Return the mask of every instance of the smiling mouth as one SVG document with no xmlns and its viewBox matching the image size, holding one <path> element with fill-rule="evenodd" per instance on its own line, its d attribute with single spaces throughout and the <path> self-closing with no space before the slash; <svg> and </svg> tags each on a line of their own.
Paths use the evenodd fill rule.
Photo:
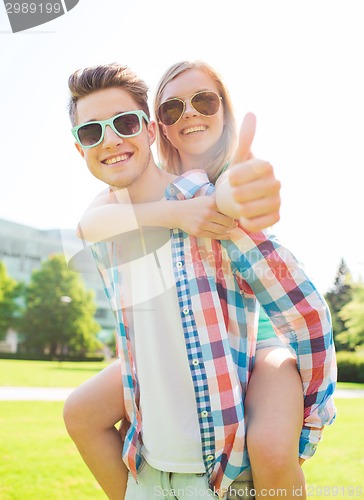
<svg viewBox="0 0 364 500">
<path fill-rule="evenodd" d="M 208 128 L 205 126 L 194 126 L 196 127 L 191 127 L 183 129 L 181 133 L 184 135 L 190 135 L 205 131 Z"/>
<path fill-rule="evenodd" d="M 132 153 L 127 153 L 125 154 L 119 155 L 102 161 L 103 164 L 109 165 L 113 165 L 117 163 L 122 162 L 128 159 L 132 156 Z"/>
</svg>

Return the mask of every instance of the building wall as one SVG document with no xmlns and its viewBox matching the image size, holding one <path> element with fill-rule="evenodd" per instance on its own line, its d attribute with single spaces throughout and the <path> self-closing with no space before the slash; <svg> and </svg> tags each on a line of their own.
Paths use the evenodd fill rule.
<svg viewBox="0 0 364 500">
<path fill-rule="evenodd" d="M 41 230 L 2 219 L 0 219 L 0 259 L 5 263 L 9 275 L 18 281 L 29 282 L 33 270 L 41 267 L 42 261 L 46 260 L 53 254 L 64 253 L 65 244 L 68 251 L 76 253 L 80 247 L 80 243 L 72 230 L 62 230 L 62 235 L 59 230 L 54 229 L 46 230 Z M 99 276 L 89 251 L 85 249 L 80 260 L 82 265 L 72 269 L 79 272 L 87 288 L 94 291 L 97 310 L 95 317 L 105 333 L 109 335 L 114 329 L 114 320 Z"/>
</svg>

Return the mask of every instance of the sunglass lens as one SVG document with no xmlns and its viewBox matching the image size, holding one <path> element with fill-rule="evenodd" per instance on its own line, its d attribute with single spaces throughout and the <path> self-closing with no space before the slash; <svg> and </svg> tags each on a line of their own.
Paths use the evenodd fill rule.
<svg viewBox="0 0 364 500">
<path fill-rule="evenodd" d="M 101 125 L 94 123 L 86 124 L 78 129 L 78 136 L 80 143 L 84 146 L 91 146 L 95 144 L 99 141 L 101 137 L 102 131 Z"/>
<path fill-rule="evenodd" d="M 139 117 L 135 114 L 131 113 L 129 114 L 125 114 L 114 119 L 114 126 L 117 131 L 123 136 L 132 136 L 137 134 L 140 130 L 140 124 Z"/>
<path fill-rule="evenodd" d="M 200 92 L 197 94 L 195 94 L 191 100 L 191 103 L 196 110 L 201 114 L 207 116 L 211 116 L 217 113 L 219 109 L 220 103 L 220 99 L 218 95 L 213 92 Z"/>
<path fill-rule="evenodd" d="M 178 121 L 181 116 L 183 112 L 184 104 L 182 100 L 176 99 L 172 99 L 161 104 L 159 108 L 159 118 L 161 122 L 165 125 L 172 125 Z"/>
</svg>

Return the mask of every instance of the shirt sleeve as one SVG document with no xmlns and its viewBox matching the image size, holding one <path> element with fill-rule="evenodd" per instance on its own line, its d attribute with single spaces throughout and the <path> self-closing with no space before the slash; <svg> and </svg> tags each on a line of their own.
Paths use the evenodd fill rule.
<svg viewBox="0 0 364 500">
<path fill-rule="evenodd" d="M 224 244 L 231 260 L 232 270 L 243 280 L 245 288 L 248 285 L 270 318 L 278 335 L 289 344 L 295 354 L 303 386 L 304 400 L 304 421 L 300 438 L 299 451 L 300 457 L 306 459 L 313 455 L 320 440 L 324 426 L 333 422 L 336 412 L 333 397 L 337 376 L 336 360 L 330 313 L 327 304 L 308 277 L 295 257 L 272 236 L 268 236 L 265 232 L 253 233 L 246 233 L 241 227 L 234 231 L 233 240 Z"/>
</svg>

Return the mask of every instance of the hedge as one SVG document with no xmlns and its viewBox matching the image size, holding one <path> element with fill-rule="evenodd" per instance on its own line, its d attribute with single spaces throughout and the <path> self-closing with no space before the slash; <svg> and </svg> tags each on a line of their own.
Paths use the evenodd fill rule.
<svg viewBox="0 0 364 500">
<path fill-rule="evenodd" d="M 364 383 L 364 352 L 355 352 L 339 351 L 337 353 L 338 375 L 338 381 L 343 382 L 349 382 Z"/>
</svg>

